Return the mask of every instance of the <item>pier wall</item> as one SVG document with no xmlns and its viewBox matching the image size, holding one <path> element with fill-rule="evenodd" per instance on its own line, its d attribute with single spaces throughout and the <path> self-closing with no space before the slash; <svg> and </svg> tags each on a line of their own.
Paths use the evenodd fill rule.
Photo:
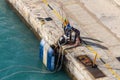
<svg viewBox="0 0 120 80">
<path fill-rule="evenodd" d="M 81 29 L 82 28 L 75 24 L 73 24 L 75 28 L 81 30 L 83 38 L 87 39 L 86 42 L 90 43 L 87 45 L 84 44 L 75 48 L 69 49 L 68 46 L 64 46 L 62 47 L 65 52 L 65 58 L 64 63 L 66 71 L 68 72 L 73 80 L 120 80 L 120 76 L 119 78 L 120 72 L 117 70 L 113 70 L 113 67 L 118 67 L 115 69 L 119 69 L 120 67 L 120 66 L 116 65 L 120 63 L 108 53 L 110 53 L 109 51 L 102 49 L 105 48 L 103 45 L 101 49 L 101 45 L 98 43 L 101 43 L 103 41 L 104 43 L 111 42 L 111 40 L 108 41 L 108 39 L 104 38 L 103 33 L 101 37 L 98 37 L 102 40 L 100 41 L 99 41 L 94 44 L 93 43 L 95 42 L 89 42 L 92 40 L 96 41 L 94 40 L 96 39 L 89 38 L 90 36 L 90 34 L 85 33 L 87 28 L 86 27 L 87 26 L 83 26 L 84 28 Z M 58 21 L 60 20 L 56 18 L 55 15 L 51 14 L 53 12 L 51 11 L 50 11 L 42 1 L 43 0 L 7 0 L 7 1 L 16 11 L 17 12 L 24 18 L 25 22 L 31 26 L 30 29 L 32 29 L 39 39 L 40 37 L 42 38 L 50 45 L 56 44 L 59 39 L 63 34 L 64 33 L 62 27 L 61 22 Z M 90 21 L 93 21 L 95 25 L 91 25 L 96 29 L 96 24 L 99 28 L 99 26 L 96 20 L 94 20 L 82 7 L 81 9 L 79 5 L 75 5 L 78 4 L 76 3 L 73 5 L 69 5 L 68 9 L 65 10 L 71 11 L 69 12 L 76 15 L 72 16 L 73 19 L 76 16 L 80 16 L 75 18 L 78 18 L 79 18 L 82 23 L 83 20 L 83 22 L 91 24 L 92 22 Z M 102 58 L 98 57 L 100 58 L 97 58 L 96 62 L 98 66 L 97 70 L 95 67 L 95 69 L 90 66 L 91 67 L 87 67 L 76 58 L 77 57 L 81 55 L 87 55 L 93 62 L 94 60 L 95 54 L 97 54 L 100 56 L 102 56 Z M 96 34 L 98 33 L 100 29 L 96 30 L 92 29 L 93 30 L 96 32 L 92 33 L 96 36 L 99 36 L 94 34 Z M 49 21 L 45 20 L 43 19 L 48 18 L 50 17 L 55 20 L 51 20 Z M 52 1 L 50 4 L 54 7 L 58 4 L 53 4 Z M 103 29 L 105 31 L 101 31 L 104 33 L 107 32 Z M 91 27 L 87 25 L 88 29 L 89 28 Z M 63 0 L 59 0 L 61 1 L 65 2 Z M 90 29 L 87 31 L 91 31 L 91 29 Z M 83 29 L 85 28 L 85 32 Z M 71 0 L 70 0 L 71 2 L 73 1 Z M 81 17 L 81 18 L 78 17 L 82 16 Z M 101 35 L 101 34 L 102 33 L 98 34 Z M 86 17 L 87 14 L 87 19 Z M 104 41 L 107 40 L 106 42 Z M 113 60 L 112 62 L 110 61 Z M 74 9 L 74 13 L 73 11 Z M 44 22 L 42 21 L 44 20 Z M 73 20 L 72 22 L 74 22 Z M 107 33 L 109 33 L 108 31 Z M 78 11 L 79 10 L 81 11 Z M 49 12 L 46 12 L 47 11 Z M 85 21 L 86 19 L 86 22 Z M 102 62 L 101 60 L 102 59 Z"/>
<path fill-rule="evenodd" d="M 27 3 L 25 3 L 26 1 L 25 2 L 21 0 L 7 0 L 7 1 L 12 8 L 14 8 L 15 12 L 17 12 L 17 13 L 24 21 L 35 34 L 36 35 L 38 39 L 42 38 L 50 45 L 54 44 L 58 41 L 59 37 L 63 34 L 63 30 L 61 26 L 57 26 L 52 22 L 46 22 L 46 20 L 44 25 L 41 21 L 42 20 L 37 19 L 39 18 L 43 18 L 48 17 L 48 16 L 44 10 L 41 5 L 38 5 L 36 9 L 36 5 L 32 4 L 32 1 L 30 6 L 28 3 L 29 3 L 30 3 L 30 1 Z M 81 68 L 78 63 L 77 64 L 72 62 L 72 58 L 74 61 L 74 57 L 73 59 L 70 55 L 66 55 L 65 58 L 66 58 L 64 62 L 64 67 L 66 68 L 64 68 L 72 79 L 75 80 L 86 80 L 85 76 L 90 77 L 86 73 L 84 77 L 83 74 L 82 69 L 84 69 L 84 65 L 83 68 L 81 65 Z M 78 67 L 80 67 L 80 70 L 78 70 L 77 66 L 76 68 L 74 64 L 78 65 Z M 93 77 L 89 78 L 89 80 L 94 80 L 91 78 Z"/>
</svg>

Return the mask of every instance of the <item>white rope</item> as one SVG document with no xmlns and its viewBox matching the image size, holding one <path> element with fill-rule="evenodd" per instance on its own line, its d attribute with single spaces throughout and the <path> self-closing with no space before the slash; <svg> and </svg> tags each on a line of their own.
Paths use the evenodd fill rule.
<svg viewBox="0 0 120 80">
<path fill-rule="evenodd" d="M 27 68 L 31 69 L 42 70 L 36 67 L 27 66 L 23 65 L 11 65 L 13 66 L 9 66 L 4 68 L 0 70 L 0 72 L 13 68 L 17 67 L 18 69 L 18 67 L 21 68 Z"/>
<path fill-rule="evenodd" d="M 8 70 L 12 68 L 22 68 L 33 69 L 35 70 L 29 71 L 21 71 L 15 72 L 9 75 L 2 77 L 0 80 L 4 80 L 4 79 L 8 78 L 17 74 L 24 73 L 35 73 L 46 74 L 50 74 L 55 73 L 44 69 L 40 69 L 36 67 L 27 66 L 23 65 L 11 65 L 13 66 L 9 66 L 4 68 L 0 70 L 0 72 L 2 72 L 6 70 Z"/>
<path fill-rule="evenodd" d="M 46 74 L 50 74 L 48 72 L 36 71 L 32 70 L 34 71 L 21 71 L 15 72 L 11 74 L 1 78 L 0 80 L 4 80 L 13 76 L 17 74 L 24 73 L 33 73 Z M 51 72 L 50 71 L 50 73 L 51 73 Z"/>
</svg>

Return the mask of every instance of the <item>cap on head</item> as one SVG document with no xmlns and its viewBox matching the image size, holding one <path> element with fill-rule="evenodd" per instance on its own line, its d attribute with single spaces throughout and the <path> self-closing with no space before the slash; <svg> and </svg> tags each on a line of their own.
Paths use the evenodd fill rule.
<svg viewBox="0 0 120 80">
<path fill-rule="evenodd" d="M 63 23 L 64 27 L 65 26 L 69 24 L 69 22 L 66 18 Z"/>
</svg>

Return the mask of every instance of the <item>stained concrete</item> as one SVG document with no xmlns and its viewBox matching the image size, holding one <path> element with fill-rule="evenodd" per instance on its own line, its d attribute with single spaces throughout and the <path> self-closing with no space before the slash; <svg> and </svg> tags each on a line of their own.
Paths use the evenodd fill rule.
<svg viewBox="0 0 120 80">
<path fill-rule="evenodd" d="M 116 58 L 116 57 L 120 57 L 119 52 L 120 45 L 119 32 L 120 30 L 118 26 L 119 24 L 119 16 L 120 16 L 119 12 L 119 8 L 114 5 L 110 0 L 101 0 L 97 2 L 98 1 L 90 0 L 92 1 L 84 0 L 75 0 L 77 1 L 71 0 L 49 0 L 48 3 L 58 11 L 63 17 L 67 17 L 70 21 L 71 25 L 72 25 L 76 28 L 81 31 L 81 35 L 82 39 L 89 45 L 82 44 L 84 45 L 78 47 L 65 50 L 66 53 L 65 58 L 66 59 L 64 62 L 66 69 L 72 76 L 72 78 L 76 79 L 77 80 L 120 80 L 120 70 L 119 72 L 120 67 L 120 63 Z M 62 21 L 59 20 L 56 16 L 42 1 L 43 0 L 8 0 L 16 9 L 25 19 L 35 30 L 39 35 L 40 36 L 46 40 L 50 45 L 55 44 L 63 33 L 62 25 Z M 97 57 L 96 64 L 98 65 L 98 69 L 99 69 L 107 76 L 99 78 L 94 78 L 93 76 L 81 62 L 76 59 L 76 57 L 81 55 L 85 55 L 89 56 L 93 61 L 96 53 L 100 57 Z M 54 20 L 50 21 L 45 21 L 45 24 L 42 24 L 40 20 L 37 18 L 48 18 L 46 17 L 50 17 Z M 102 13 L 104 13 L 104 15 L 109 15 L 109 19 L 108 17 L 104 18 L 100 18 Z M 69 47 L 71 46 L 63 46 L 63 50 Z M 118 11 L 114 12 L 110 10 L 115 10 L 113 9 L 117 10 Z M 115 25 L 114 23 L 115 20 Z"/>
</svg>

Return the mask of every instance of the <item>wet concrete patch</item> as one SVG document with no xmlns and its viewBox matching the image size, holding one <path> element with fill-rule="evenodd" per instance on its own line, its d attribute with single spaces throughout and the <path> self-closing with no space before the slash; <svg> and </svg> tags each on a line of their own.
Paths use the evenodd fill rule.
<svg viewBox="0 0 120 80">
<path fill-rule="evenodd" d="M 92 75 L 94 78 L 99 78 L 106 77 L 104 73 L 98 68 L 96 64 L 95 63 L 96 67 L 93 67 L 93 61 L 86 55 L 81 55 L 76 58 L 86 67 L 86 68 Z"/>
<path fill-rule="evenodd" d="M 87 69 L 94 77 L 95 78 L 99 78 L 106 77 L 104 73 L 98 68 L 87 67 Z"/>
</svg>

